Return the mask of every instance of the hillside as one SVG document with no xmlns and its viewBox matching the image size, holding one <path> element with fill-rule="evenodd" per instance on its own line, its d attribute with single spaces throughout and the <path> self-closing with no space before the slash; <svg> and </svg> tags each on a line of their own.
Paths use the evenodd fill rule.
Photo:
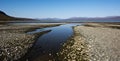
<svg viewBox="0 0 120 61">
<path fill-rule="evenodd" d="M 14 18 L 1 11 L 0 12 L 0 20 L 5 20 L 10 19 L 14 19 Z"/>
<path fill-rule="evenodd" d="M 11 20 L 9 21 L 16 20 L 33 20 L 35 19 L 23 18 L 13 17 L 8 15 L 2 11 L 0 11 L 0 21 L 7 21 Z"/>
</svg>

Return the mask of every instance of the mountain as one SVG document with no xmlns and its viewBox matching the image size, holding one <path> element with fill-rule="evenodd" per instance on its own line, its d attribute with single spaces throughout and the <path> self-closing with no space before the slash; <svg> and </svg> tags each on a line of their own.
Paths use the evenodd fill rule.
<svg viewBox="0 0 120 61">
<path fill-rule="evenodd" d="M 64 21 L 69 22 L 120 22 L 120 16 L 109 16 L 107 17 L 96 17 L 92 18 L 88 17 L 76 17 L 65 19 L 64 20 Z"/>
<path fill-rule="evenodd" d="M 54 18 L 41 18 L 43 19 L 39 19 L 39 21 L 44 22 L 59 22 L 64 21 L 64 19 Z"/>
<path fill-rule="evenodd" d="M 35 23 L 40 22 L 46 22 L 50 23 L 59 22 L 120 22 L 120 16 L 116 16 L 102 17 L 96 17 L 92 18 L 88 17 L 76 17 L 65 19 L 53 18 L 49 18 L 37 19 L 23 18 L 13 17 L 8 15 L 2 11 L 0 11 L 0 21 L 14 21 L 27 22 L 37 22 Z"/>
<path fill-rule="evenodd" d="M 108 17 L 96 17 L 92 18 L 88 17 L 74 17 L 66 19 L 52 18 L 40 19 L 41 22 L 120 22 L 120 16 L 110 16 Z"/>
<path fill-rule="evenodd" d="M 14 19 L 14 17 L 12 17 L 1 11 L 0 12 L 0 20 L 6 19 L 4 20 L 10 19 Z"/>
<path fill-rule="evenodd" d="M 8 15 L 2 11 L 0 11 L 0 21 L 6 21 L 19 20 L 33 20 L 35 19 L 23 18 L 13 17 Z"/>
</svg>

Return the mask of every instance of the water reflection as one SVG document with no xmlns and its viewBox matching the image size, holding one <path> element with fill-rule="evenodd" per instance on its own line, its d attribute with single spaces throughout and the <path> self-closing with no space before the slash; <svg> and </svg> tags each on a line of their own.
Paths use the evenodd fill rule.
<svg viewBox="0 0 120 61">
<path fill-rule="evenodd" d="M 51 59 L 52 57 L 53 59 L 56 54 L 60 49 L 60 48 L 63 44 L 64 43 L 65 43 L 67 39 L 69 39 L 72 35 L 73 33 L 72 26 L 76 26 L 78 24 L 68 24 L 59 26 L 56 27 L 52 27 L 40 29 L 36 29 L 36 30 L 32 32 L 28 32 L 31 33 L 39 32 L 47 30 L 52 30 L 52 31 L 46 34 L 45 34 L 38 38 L 37 42 L 35 44 L 27 56 L 26 60 L 27 59 L 30 61 L 39 60 L 43 59 L 43 60 L 47 58 L 49 59 L 50 58 Z"/>
</svg>

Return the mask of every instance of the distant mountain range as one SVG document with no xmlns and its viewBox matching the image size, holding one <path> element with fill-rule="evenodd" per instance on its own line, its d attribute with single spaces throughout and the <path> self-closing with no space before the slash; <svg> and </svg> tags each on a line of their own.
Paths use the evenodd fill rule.
<svg viewBox="0 0 120 61">
<path fill-rule="evenodd" d="M 39 19 L 39 20 L 47 22 L 53 21 L 54 22 L 120 22 L 120 16 L 110 16 L 108 17 L 97 17 L 93 18 L 81 17 L 77 17 L 65 19 L 61 19 L 57 18 L 59 19 L 55 18 L 51 18 L 43 19 Z"/>
<path fill-rule="evenodd" d="M 20 21 L 26 21 L 27 22 L 26 20 L 28 20 L 28 22 L 115 22 L 120 22 L 120 16 L 116 16 L 102 17 L 89 18 L 85 17 L 75 17 L 66 19 L 52 18 L 36 19 L 24 18 L 13 17 L 8 15 L 2 11 L 0 11 L 0 21 L 17 21 L 15 20 Z"/>
<path fill-rule="evenodd" d="M 78 21 L 85 22 L 120 22 L 120 16 L 111 16 L 107 17 L 98 17 L 92 18 L 80 17 L 73 18 L 65 19 L 67 21 L 80 22 Z"/>
</svg>

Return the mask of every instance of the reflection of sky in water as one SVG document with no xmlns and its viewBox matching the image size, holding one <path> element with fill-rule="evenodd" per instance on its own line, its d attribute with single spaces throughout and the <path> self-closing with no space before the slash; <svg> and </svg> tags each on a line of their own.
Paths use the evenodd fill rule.
<svg viewBox="0 0 120 61">
<path fill-rule="evenodd" d="M 38 41 L 37 41 L 35 46 L 38 47 L 36 46 L 41 46 L 43 50 L 47 51 L 51 51 L 51 50 L 55 52 L 56 51 L 58 51 L 61 45 L 62 44 L 71 36 L 72 36 L 73 33 L 72 26 L 75 26 L 75 24 L 65 24 L 67 25 L 63 25 L 55 27 L 45 28 L 42 30 L 39 29 L 35 31 L 38 31 L 36 32 L 41 31 L 48 30 L 52 30 L 52 31 L 40 37 L 39 37 Z"/>
<path fill-rule="evenodd" d="M 25 22 L 20 22 L 22 23 L 18 22 L 19 23 L 14 22 L 12 23 L 8 23 L 11 25 L 39 25 L 44 24 L 42 25 L 47 24 L 62 24 L 60 23 L 38 23 L 40 22 L 36 23 L 31 23 L 27 22 L 29 23 Z"/>
<path fill-rule="evenodd" d="M 78 24 L 67 24 L 58 26 L 54 27 L 51 27 L 39 29 L 34 30 L 36 31 L 28 32 L 32 34 L 37 32 L 41 32 L 47 30 L 52 30 L 52 31 L 45 34 L 38 38 L 38 39 L 33 47 L 32 48 L 30 53 L 29 51 L 28 57 L 29 55 L 28 59 L 30 60 L 34 60 L 36 58 L 40 58 L 42 55 L 51 53 L 52 55 L 56 54 L 56 51 L 57 53 L 60 49 L 60 48 L 63 44 L 63 43 L 67 41 L 67 39 L 71 37 L 73 33 L 72 26 L 76 26 Z M 81 25 L 80 23 L 79 25 Z"/>
</svg>

